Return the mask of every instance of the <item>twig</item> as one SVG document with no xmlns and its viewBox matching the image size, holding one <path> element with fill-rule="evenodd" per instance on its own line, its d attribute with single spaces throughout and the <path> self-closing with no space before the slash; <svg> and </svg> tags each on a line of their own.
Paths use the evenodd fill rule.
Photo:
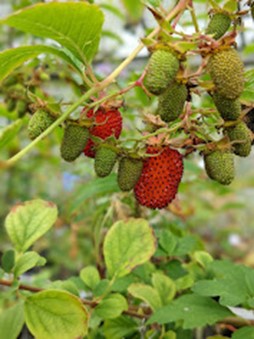
<svg viewBox="0 0 254 339">
<path fill-rule="evenodd" d="M 127 315 L 141 319 L 148 319 L 152 312 L 151 312 L 150 308 L 144 307 L 135 308 L 132 306 L 127 310 L 122 313 L 126 315 Z M 21 284 L 18 287 L 19 290 L 23 290 L 33 292 L 40 292 L 45 290 L 45 289 L 37 287 Z M 80 298 L 80 300 L 83 304 L 88 306 L 92 308 L 95 308 L 99 303 L 100 302 Z M 0 279 L 0 285 L 8 287 L 12 287 L 13 281 L 9 281 L 4 279 Z M 139 309 L 143 312 L 142 313 L 138 313 L 138 309 Z"/>
</svg>

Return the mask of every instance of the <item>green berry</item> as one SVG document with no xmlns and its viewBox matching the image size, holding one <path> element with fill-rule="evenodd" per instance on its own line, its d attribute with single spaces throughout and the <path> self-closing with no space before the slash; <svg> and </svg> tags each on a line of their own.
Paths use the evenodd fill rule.
<svg viewBox="0 0 254 339">
<path fill-rule="evenodd" d="M 118 173 L 118 177 L 117 177 L 119 188 L 123 191 L 129 191 L 133 189 L 139 178 L 141 174 L 143 166 L 143 161 L 139 159 L 126 158 L 122 158 L 119 163 Z"/>
<path fill-rule="evenodd" d="M 36 138 L 51 125 L 54 121 L 55 120 L 48 112 L 41 109 L 40 109 L 36 111 L 31 118 L 28 125 L 28 134 L 30 139 L 32 140 Z"/>
<path fill-rule="evenodd" d="M 12 75 L 8 76 L 3 82 L 3 86 L 8 87 L 12 86 L 16 84 L 17 84 L 18 80 L 16 76 Z"/>
<path fill-rule="evenodd" d="M 16 107 L 16 100 L 12 98 L 11 98 L 7 100 L 6 107 L 7 111 L 10 112 L 14 111 Z"/>
<path fill-rule="evenodd" d="M 235 176 L 234 163 L 234 158 L 233 154 L 229 151 L 216 150 L 204 156 L 204 160 L 206 172 L 210 179 L 214 180 L 222 184 L 223 185 L 229 185 L 233 180 Z"/>
<path fill-rule="evenodd" d="M 26 114 L 27 108 L 27 104 L 26 102 L 22 100 L 18 100 L 16 106 L 16 110 L 18 114 L 18 115 L 20 118 L 24 116 Z"/>
<path fill-rule="evenodd" d="M 209 59 L 208 66 L 211 76 L 216 88 L 217 92 L 222 96 L 228 99 L 235 99 L 239 97 L 243 90 L 244 84 L 244 69 L 243 64 L 236 50 L 232 48 L 227 49 L 218 51 L 211 55 Z"/>
<path fill-rule="evenodd" d="M 210 21 L 206 30 L 206 34 L 213 34 L 213 38 L 216 40 L 217 40 L 225 34 L 228 30 L 230 26 L 231 22 L 230 16 L 224 13 L 217 13 L 213 15 Z"/>
<path fill-rule="evenodd" d="M 157 112 L 165 122 L 169 122 L 174 120 L 178 118 L 181 113 L 182 113 L 187 96 L 188 92 L 186 86 L 182 84 L 175 82 L 173 84 L 169 86 L 166 90 L 159 98 L 159 103 Z"/>
<path fill-rule="evenodd" d="M 152 55 L 149 61 L 146 75 L 144 79 L 144 84 L 148 91 L 155 95 L 159 95 L 165 91 L 168 86 L 175 77 L 179 68 L 179 61 L 175 55 L 172 52 L 164 50 L 156 50 Z"/>
<path fill-rule="evenodd" d="M 246 157 L 250 154 L 251 150 L 251 142 L 252 144 L 251 132 L 248 128 L 246 124 L 244 122 L 240 122 L 240 123 L 236 125 L 231 127 L 227 127 L 225 130 L 231 142 L 234 142 L 232 146 L 235 154 L 242 157 Z"/>
<path fill-rule="evenodd" d="M 116 162 L 117 158 L 117 154 L 112 150 L 108 148 L 104 147 L 101 147 L 97 149 L 95 157 L 95 161 L 94 166 L 96 174 L 100 177 L 104 177 L 108 176 L 111 172 Z"/>
<path fill-rule="evenodd" d="M 241 112 L 241 104 L 239 100 L 240 99 L 228 99 L 219 94 L 220 93 L 215 92 L 213 96 L 213 98 L 215 105 L 221 116 L 225 121 L 233 120 L 237 120 L 240 116 Z"/>
<path fill-rule="evenodd" d="M 61 155 L 61 156 L 65 161 L 70 162 L 74 161 L 77 157 L 78 158 L 83 151 L 87 143 L 89 136 L 89 132 L 87 128 L 74 124 L 68 124 L 64 131 L 64 133 L 60 149 Z"/>
</svg>

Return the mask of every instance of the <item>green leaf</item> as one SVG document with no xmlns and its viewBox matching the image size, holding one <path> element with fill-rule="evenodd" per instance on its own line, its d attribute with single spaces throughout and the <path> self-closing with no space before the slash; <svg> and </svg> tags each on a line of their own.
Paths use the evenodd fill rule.
<svg viewBox="0 0 254 339">
<path fill-rule="evenodd" d="M 243 265 L 239 265 L 225 261 L 214 261 L 208 267 L 215 276 L 213 280 L 201 280 L 197 282 L 193 287 L 193 291 L 198 294 L 204 296 L 220 296 L 220 304 L 227 306 L 235 306 L 240 304 L 244 304 L 250 302 L 254 296 L 254 270 L 250 268 Z"/>
<path fill-rule="evenodd" d="M 11 249 L 4 252 L 4 253 L 1 259 L 2 268 L 3 268 L 5 272 L 10 273 L 15 264 L 15 251 Z"/>
<path fill-rule="evenodd" d="M 39 45 L 33 46 L 24 46 L 6 50 L 0 53 L 0 81 L 6 77 L 14 70 L 30 59 L 34 58 L 43 53 L 47 53 L 55 55 L 59 57 L 70 64 L 74 67 L 80 72 L 82 71 L 74 61 L 63 51 L 57 48 L 49 46 Z M 16 120 L 20 123 L 22 120 Z"/>
<path fill-rule="evenodd" d="M 210 254 L 204 251 L 195 251 L 193 255 L 193 259 L 204 268 L 206 268 L 213 260 L 213 259 Z"/>
<path fill-rule="evenodd" d="M 0 314 L 0 326 L 1 332 L 0 334 L 1 338 L 16 339 L 19 335 L 21 331 L 24 324 L 24 306 L 23 302 L 20 302 L 9 308 L 3 310 Z"/>
<path fill-rule="evenodd" d="M 159 237 L 159 243 L 162 247 L 167 253 L 169 255 L 173 255 L 174 252 L 178 244 L 178 238 L 168 230 L 162 230 Z"/>
<path fill-rule="evenodd" d="M 232 337 L 232 339 L 254 339 L 254 327 L 250 326 L 245 326 L 247 327 L 243 327 L 235 332 L 234 333 Z"/>
<path fill-rule="evenodd" d="M 175 332 L 171 331 L 167 331 L 163 336 L 163 339 L 177 339 L 177 336 Z"/>
<path fill-rule="evenodd" d="M 108 279 L 104 279 L 100 281 L 96 286 L 93 291 L 94 296 L 97 297 L 101 296 L 108 291 L 110 291 L 110 281 Z"/>
<path fill-rule="evenodd" d="M 154 236 L 153 231 L 146 220 L 142 219 L 130 219 L 126 221 L 119 221 L 114 224 L 108 232 L 105 238 L 103 250 L 107 269 L 108 277 L 121 277 L 131 272 L 136 266 L 144 263 L 149 260 L 154 253 L 156 248 L 156 240 Z"/>
<path fill-rule="evenodd" d="M 134 283 L 129 286 L 128 291 L 131 295 L 146 302 L 154 311 L 162 306 L 161 298 L 157 290 L 151 286 L 140 283 Z"/>
<path fill-rule="evenodd" d="M 87 333 L 88 319 L 88 313 L 86 309 L 77 297 L 74 296 L 67 292 L 56 290 L 47 290 L 35 294 L 27 298 L 25 302 L 25 319 L 29 330 L 37 339 L 65 339 L 81 337 Z"/>
<path fill-rule="evenodd" d="M 104 178 L 96 178 L 90 181 L 84 185 L 80 185 L 80 186 L 76 191 L 75 189 L 75 194 L 71 200 L 70 209 L 70 213 L 72 213 L 76 211 L 86 200 L 91 198 L 95 199 L 99 196 L 103 196 L 120 191 L 116 178 L 116 174 L 112 174 Z"/>
<path fill-rule="evenodd" d="M 39 4 L 26 8 L 15 13 L 0 21 L 0 23 L 5 24 L 18 29 L 38 36 L 52 39 L 56 41 L 66 48 L 81 61 L 84 63 L 92 60 L 97 51 L 103 22 L 103 15 L 98 6 L 85 3 L 74 3 L 76 2 L 61 3 L 51 2 L 53 3 Z"/>
<path fill-rule="evenodd" d="M 95 309 L 96 314 L 103 319 L 111 319 L 116 318 L 121 315 L 122 312 L 128 309 L 128 304 L 125 298 L 120 294 L 114 293 L 116 294 L 111 294 L 105 297 L 99 304 Z"/>
<path fill-rule="evenodd" d="M 162 305 L 166 305 L 167 304 L 174 298 L 176 291 L 176 287 L 174 281 L 162 273 L 157 272 L 152 275 L 152 283 L 153 285 L 157 291 L 160 297 Z"/>
<path fill-rule="evenodd" d="M 136 22 L 140 20 L 142 16 L 144 10 L 144 6 L 141 0 L 122 0 L 124 6 L 127 11 L 129 18 L 130 16 L 131 21 Z"/>
<path fill-rule="evenodd" d="M 100 276 L 98 271 L 96 267 L 92 266 L 88 266 L 83 269 L 82 269 L 80 273 L 80 277 L 87 286 L 92 290 L 93 290 L 100 281 Z"/>
<path fill-rule="evenodd" d="M 121 339 L 127 337 L 131 335 L 138 330 L 138 324 L 132 318 L 124 316 L 121 316 L 115 319 L 106 320 L 103 327 L 103 334 L 105 335 L 106 339 L 113 339 L 111 338 L 117 339 Z"/>
<path fill-rule="evenodd" d="M 33 243 L 50 229 L 55 222 L 57 218 L 57 207 L 53 203 L 38 199 L 39 200 L 33 200 L 18 204 L 12 208 L 5 221 L 5 226 L 8 234 L 13 244 L 18 251 L 23 252 L 27 250 Z"/>
<path fill-rule="evenodd" d="M 66 291 L 74 295 L 79 296 L 79 292 L 77 287 L 75 283 L 73 281 L 69 280 L 57 280 L 51 283 L 53 284 L 50 285 L 50 289 L 57 289 Z"/>
<path fill-rule="evenodd" d="M 14 276 L 17 277 L 36 266 L 41 266 L 45 265 L 46 261 L 46 259 L 42 257 L 37 253 L 33 251 L 32 251 L 24 253 L 21 257 L 19 257 L 15 265 L 14 272 Z"/>
<path fill-rule="evenodd" d="M 23 123 L 21 119 L 19 119 L 17 120 L 11 124 L 0 130 L 0 150 L 6 146 L 10 141 L 16 137 Z M 1 78 L 1 65 L 0 67 L 0 80 Z M 0 54 L 0 66 L 1 64 L 1 52 Z"/>
<path fill-rule="evenodd" d="M 148 323 L 149 324 L 156 322 L 160 324 L 165 324 L 170 322 L 183 321 L 183 329 L 190 329 L 207 325 L 207 324 L 212 325 L 218 321 L 223 319 L 228 316 L 232 316 L 231 312 L 210 298 L 206 297 L 202 297 L 197 295 L 190 294 L 188 295 L 184 295 L 175 300 L 170 304 L 161 308 L 155 312 L 149 320 Z"/>
</svg>

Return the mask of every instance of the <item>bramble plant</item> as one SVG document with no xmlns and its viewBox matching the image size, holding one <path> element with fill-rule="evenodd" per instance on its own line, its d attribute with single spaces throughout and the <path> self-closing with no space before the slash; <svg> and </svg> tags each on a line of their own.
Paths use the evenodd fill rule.
<svg viewBox="0 0 254 339">
<path fill-rule="evenodd" d="M 138 45 L 109 75 L 102 77 L 97 70 L 94 62 L 103 30 L 104 10 L 122 15 L 113 6 L 105 4 L 99 6 L 90 1 L 49 2 L 26 6 L 0 20 L 1 26 L 27 33 L 36 38 L 30 45 L 6 49 L 0 53 L 0 92 L 3 99 L 0 114 L 8 119 L 8 125 L 0 131 L 0 147 L 3 151 L 0 166 L 2 173 L 12 171 L 34 151 L 44 143 L 57 150 L 57 157 L 62 158 L 71 173 L 74 162 L 81 161 L 85 166 L 92 160 L 97 178 L 87 183 L 86 190 L 62 207 L 42 197 L 15 204 L 5 219 L 4 225 L 10 241 L 1 258 L 0 283 L 3 287 L 1 301 L 0 338 L 18 338 L 25 325 L 33 337 L 43 339 L 106 338 L 110 339 L 131 338 L 190 339 L 195 338 L 226 338 L 241 339 L 254 337 L 252 310 L 254 306 L 254 270 L 242 264 L 236 264 L 228 260 L 216 259 L 206 251 L 202 239 L 180 226 L 156 219 L 158 209 L 166 209 L 178 214 L 184 222 L 186 217 L 175 199 L 185 177 L 184 167 L 190 167 L 194 155 L 202 159 L 208 178 L 198 179 L 229 186 L 235 178 L 234 157 L 248 157 L 253 143 L 253 70 L 246 70 L 235 42 L 247 17 L 253 15 L 254 1 L 249 1 L 242 10 L 239 1 L 208 1 L 206 17 L 201 20 L 196 13 L 194 0 L 171 1 L 170 9 L 163 7 L 162 1 L 150 0 L 133 2 L 124 0 L 123 4 L 130 12 L 134 21 L 147 9 L 156 21 L 158 26 L 141 38 Z M 53 226 L 57 229 L 62 218 L 72 226 L 72 237 L 61 254 L 57 251 L 58 240 L 52 245 L 56 251 L 47 258 L 46 243 Z M 143 49 L 149 50 L 149 60 L 139 74 L 127 80 L 123 73 Z M 87 230 L 77 236 L 76 226 L 83 220 L 78 210 L 85 200 L 98 194 L 102 200 L 102 206 L 87 206 Z M 59 98 L 58 87 L 48 89 L 46 85 L 53 75 L 73 89 L 75 99 Z M 78 264 L 64 257 L 71 242 L 75 242 L 73 258 L 78 258 Z M 192 31 L 181 30 L 186 14 L 191 18 Z M 60 264 L 67 259 L 70 275 L 59 274 Z M 46 269 L 58 257 L 59 266 L 48 276 Z M 104 200 L 121 193 L 122 201 L 113 199 L 110 207 Z M 138 109 L 133 109 L 132 92 L 138 93 L 134 106 L 139 100 Z M 17 136 L 31 141 L 20 143 L 21 147 L 15 147 Z M 48 153 L 41 150 L 41 162 L 47 162 Z"/>
</svg>

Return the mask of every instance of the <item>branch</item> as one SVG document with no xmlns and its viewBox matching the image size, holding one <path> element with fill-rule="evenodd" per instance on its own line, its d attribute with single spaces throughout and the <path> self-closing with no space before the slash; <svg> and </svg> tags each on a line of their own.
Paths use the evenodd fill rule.
<svg viewBox="0 0 254 339">
<path fill-rule="evenodd" d="M 123 314 L 127 315 L 141 319 L 148 319 L 151 314 L 152 313 L 150 308 L 144 307 L 135 307 L 131 306 L 133 307 L 129 307 L 129 309 L 123 312 Z M 23 290 L 32 292 L 34 293 L 44 291 L 45 289 L 37 287 L 21 284 L 18 287 L 19 290 Z M 92 308 L 95 308 L 99 303 L 100 302 L 85 299 L 79 298 L 82 303 Z M 13 281 L 6 280 L 4 279 L 0 279 L 0 285 L 8 287 L 12 287 Z M 140 310 L 143 312 L 139 313 L 138 314 L 138 310 Z"/>
</svg>

